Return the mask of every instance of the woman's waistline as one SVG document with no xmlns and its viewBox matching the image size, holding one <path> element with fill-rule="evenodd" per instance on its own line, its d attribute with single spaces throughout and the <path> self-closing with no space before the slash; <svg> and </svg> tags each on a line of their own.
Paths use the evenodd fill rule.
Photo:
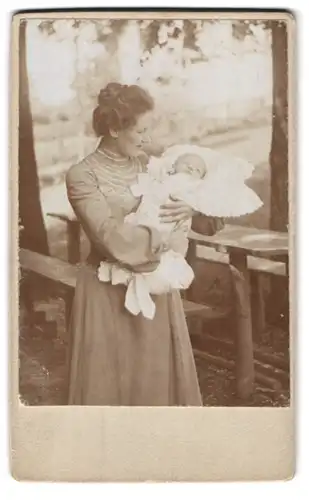
<svg viewBox="0 0 309 500">
<path fill-rule="evenodd" d="M 97 267 L 99 266 L 101 262 L 111 263 L 112 264 L 116 264 L 116 260 L 103 255 L 99 255 L 95 252 L 91 251 L 90 252 L 85 262 L 89 265 L 93 267 Z"/>
<path fill-rule="evenodd" d="M 106 255 L 98 255 L 98 253 L 94 251 L 90 251 L 89 255 L 88 256 L 85 261 L 86 264 L 90 266 L 95 268 L 99 267 L 102 262 L 108 263 L 111 264 L 115 264 L 119 266 L 121 264 L 114 259 L 113 258 Z M 122 266 L 120 267 L 124 267 L 126 266 Z"/>
</svg>

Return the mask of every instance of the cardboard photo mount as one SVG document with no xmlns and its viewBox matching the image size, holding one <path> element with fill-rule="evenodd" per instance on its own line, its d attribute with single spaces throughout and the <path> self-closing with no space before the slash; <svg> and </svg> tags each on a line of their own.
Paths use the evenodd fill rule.
<svg viewBox="0 0 309 500">
<path fill-rule="evenodd" d="M 294 403 L 295 281 L 294 245 L 295 241 L 295 86 L 294 81 L 295 63 L 295 20 L 292 14 L 284 12 L 203 12 L 147 11 L 131 12 L 120 11 L 88 12 L 45 12 L 18 14 L 13 17 L 11 51 L 11 139 L 10 143 L 11 193 L 11 225 L 12 229 L 10 273 L 11 282 L 10 339 L 11 473 L 16 480 L 46 481 L 106 481 L 110 482 L 149 481 L 217 481 L 286 480 L 292 478 L 295 470 L 294 417 Z M 112 407 L 48 406 L 26 407 L 20 401 L 18 395 L 18 370 L 19 366 L 18 347 L 18 285 L 19 281 L 18 250 L 18 49 L 19 24 L 23 19 L 96 19 L 111 18 L 134 19 L 249 19 L 280 20 L 286 23 L 288 28 L 289 92 L 289 166 L 290 181 L 289 188 L 290 249 L 291 373 L 292 380 L 291 405 L 285 408 L 215 407 L 194 408 L 136 407 Z"/>
</svg>

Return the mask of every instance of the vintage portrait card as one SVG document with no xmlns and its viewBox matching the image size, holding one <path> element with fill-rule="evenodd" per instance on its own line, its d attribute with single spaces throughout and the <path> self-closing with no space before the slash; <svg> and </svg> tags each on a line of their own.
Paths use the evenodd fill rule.
<svg viewBox="0 0 309 500">
<path fill-rule="evenodd" d="M 44 481 L 172 481 L 287 480 L 294 475 L 293 345 L 295 336 L 294 299 L 294 113 L 294 17 L 287 12 L 103 11 L 67 11 L 20 13 L 12 16 L 11 75 L 11 321 L 10 341 L 11 471 L 16 480 Z"/>
</svg>

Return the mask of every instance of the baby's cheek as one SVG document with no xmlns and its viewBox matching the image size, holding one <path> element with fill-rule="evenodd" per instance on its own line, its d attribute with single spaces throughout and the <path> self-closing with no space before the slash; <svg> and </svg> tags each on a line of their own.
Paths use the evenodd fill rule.
<svg viewBox="0 0 309 500">
<path fill-rule="evenodd" d="M 204 172 L 203 171 L 199 169 L 196 169 L 192 171 L 192 176 L 196 179 L 202 179 L 204 174 Z"/>
</svg>

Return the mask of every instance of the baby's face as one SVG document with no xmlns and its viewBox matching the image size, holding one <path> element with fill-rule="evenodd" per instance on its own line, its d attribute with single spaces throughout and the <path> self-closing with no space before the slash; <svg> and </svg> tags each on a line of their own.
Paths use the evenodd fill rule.
<svg viewBox="0 0 309 500">
<path fill-rule="evenodd" d="M 173 165 L 175 173 L 184 173 L 188 174 L 197 179 L 202 179 L 205 175 L 207 171 L 204 161 L 197 155 L 193 154 L 187 154 L 179 157 Z"/>
</svg>

